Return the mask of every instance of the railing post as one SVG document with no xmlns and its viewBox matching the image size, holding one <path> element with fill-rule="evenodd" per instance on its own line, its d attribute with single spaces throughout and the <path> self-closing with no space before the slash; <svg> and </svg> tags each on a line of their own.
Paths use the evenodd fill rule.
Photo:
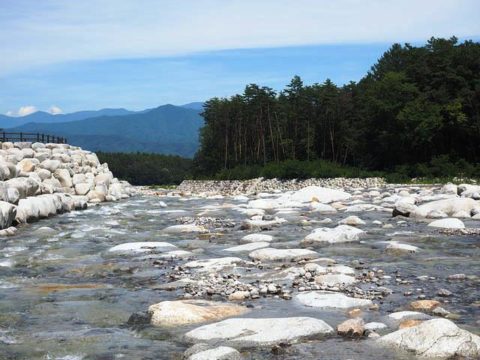
<svg viewBox="0 0 480 360">
<path fill-rule="evenodd" d="M 46 142 L 44 141 L 45 139 L 44 140 L 45 135 L 43 134 L 41 134 L 42 138 L 42 142 Z"/>
<path fill-rule="evenodd" d="M 20 132 L 20 142 L 24 141 L 23 140 L 23 134 L 24 133 Z"/>
<path fill-rule="evenodd" d="M 3 142 L 5 142 L 6 141 L 5 132 L 3 132 Z"/>
<path fill-rule="evenodd" d="M 51 142 L 50 141 L 50 135 L 47 135 L 47 143 Z"/>
<path fill-rule="evenodd" d="M 40 135 L 38 132 L 37 134 L 37 141 L 38 143 L 40 139 Z"/>
</svg>

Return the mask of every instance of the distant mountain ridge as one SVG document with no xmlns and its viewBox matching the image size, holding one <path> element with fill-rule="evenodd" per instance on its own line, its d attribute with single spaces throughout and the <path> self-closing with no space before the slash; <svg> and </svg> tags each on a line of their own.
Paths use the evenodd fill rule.
<svg viewBox="0 0 480 360">
<path fill-rule="evenodd" d="M 96 116 L 99 112 L 93 112 L 95 116 L 78 120 L 73 120 L 61 122 L 31 122 L 10 128 L 7 131 L 43 133 L 66 137 L 70 143 L 92 151 L 119 152 L 148 152 L 170 154 L 192 157 L 198 148 L 199 142 L 199 130 L 203 125 L 203 119 L 200 115 L 200 111 L 186 107 L 167 104 L 153 109 L 137 112 L 130 112 L 124 109 L 110 109 L 114 110 L 121 110 L 121 115 L 108 115 Z"/>
<path fill-rule="evenodd" d="M 20 117 L 13 117 L 5 115 L 0 115 L 0 127 L 5 128 L 9 128 L 23 125 L 29 123 L 52 123 L 73 121 L 102 116 L 122 116 L 136 113 L 137 112 L 120 108 L 116 109 L 106 108 L 105 109 L 97 110 L 81 111 L 65 114 L 53 114 L 42 111 L 38 111 L 28 115 Z"/>
</svg>

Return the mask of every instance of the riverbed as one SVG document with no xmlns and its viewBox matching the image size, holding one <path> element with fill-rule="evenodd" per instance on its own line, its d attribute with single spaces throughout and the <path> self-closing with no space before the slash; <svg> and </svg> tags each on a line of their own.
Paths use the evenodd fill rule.
<svg viewBox="0 0 480 360">
<path fill-rule="evenodd" d="M 0 239 L 0 359 L 182 359 L 183 354 L 192 344 L 183 337 L 189 331 L 204 324 L 169 327 L 155 326 L 135 320 L 134 314 L 144 314 L 150 305 L 168 300 L 199 298 L 237 303 L 246 306 L 250 311 L 237 317 L 262 318 L 294 317 L 303 316 L 321 319 L 334 328 L 350 316 L 346 310 L 307 307 L 295 300 L 302 287 L 291 278 L 272 281 L 280 287 L 287 289 L 291 296 L 268 294 L 236 301 L 228 300 L 229 289 L 224 293 L 204 293 L 194 288 L 164 289 L 163 285 L 188 275 L 182 274 L 184 264 L 193 260 L 234 256 L 244 260 L 246 264 L 218 270 L 217 274 L 232 275 L 242 284 L 258 283 L 259 278 L 267 283 L 272 274 L 293 267 L 302 267 L 306 261 L 252 262 L 248 252 L 231 253 L 224 250 L 240 244 L 245 235 L 256 233 L 271 235 L 274 239 L 269 246 L 277 249 L 306 248 L 316 251 L 326 264 L 344 265 L 353 268 L 359 281 L 356 285 L 375 305 L 361 310 L 365 322 L 381 322 L 389 326 L 380 335 L 394 331 L 396 326 L 388 318 L 388 314 L 409 309 L 409 304 L 416 299 L 437 299 L 457 325 L 475 334 L 480 334 L 480 240 L 476 235 L 448 235 L 422 221 L 392 216 L 391 212 L 378 210 L 347 213 L 341 210 L 332 214 L 321 214 L 306 207 L 269 210 L 266 219 L 280 217 L 285 222 L 253 228 L 243 225 L 248 216 L 238 210 L 247 208 L 248 199 L 241 197 L 215 197 L 139 195 L 130 199 L 98 205 L 83 211 L 75 211 L 20 227 L 16 236 Z M 274 349 L 270 346 L 239 349 L 244 359 L 274 358 L 291 359 L 415 359 L 414 355 L 379 345 L 374 338 L 351 339 L 332 334 L 327 336 L 307 339 Z M 349 215 L 357 215 L 365 224 L 357 226 L 367 233 L 359 241 L 323 246 L 300 246 L 300 242 L 317 227 L 332 226 Z M 120 244 L 152 241 L 169 243 L 189 253 L 179 257 L 167 257 L 154 252 L 117 253 L 108 250 Z M 208 232 L 168 233 L 162 230 L 170 226 L 189 223 L 191 219 L 201 223 Z M 394 252 L 385 250 L 388 240 L 416 246 L 417 252 Z M 369 291 L 380 286 L 392 291 L 379 297 L 370 295 Z M 480 227 L 479 220 L 462 219 L 468 229 Z M 330 225 L 320 223 L 326 218 L 332 219 Z M 438 295 L 441 288 L 448 296 Z M 451 275 L 464 274 L 458 280 Z M 373 201 L 366 196 L 366 204 Z"/>
</svg>

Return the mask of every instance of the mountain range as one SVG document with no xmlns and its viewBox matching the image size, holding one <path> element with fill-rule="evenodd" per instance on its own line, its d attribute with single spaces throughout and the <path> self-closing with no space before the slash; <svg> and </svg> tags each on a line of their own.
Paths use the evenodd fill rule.
<svg viewBox="0 0 480 360">
<path fill-rule="evenodd" d="M 199 129 L 203 126 L 203 119 L 200 115 L 203 103 L 192 103 L 180 106 L 169 104 L 137 112 L 124 109 L 104 109 L 96 111 L 83 111 L 61 115 L 54 115 L 43 112 L 38 112 L 19 118 L 0 116 L 0 124 L 7 132 L 24 132 L 41 133 L 58 136 L 66 137 L 69 143 L 93 151 L 116 152 L 142 152 L 172 154 L 188 157 L 192 157 L 198 148 Z"/>
</svg>

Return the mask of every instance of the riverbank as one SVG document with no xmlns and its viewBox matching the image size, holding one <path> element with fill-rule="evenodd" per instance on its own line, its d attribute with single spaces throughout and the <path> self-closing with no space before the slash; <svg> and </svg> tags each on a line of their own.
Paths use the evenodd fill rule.
<svg viewBox="0 0 480 360">
<path fill-rule="evenodd" d="M 128 198 L 136 192 L 128 182 L 118 180 L 109 169 L 107 163 L 101 164 L 96 154 L 68 144 L 19 142 L 2 142 L 0 152 L 0 236 L 10 236 L 14 234 L 18 225 L 46 218 L 60 213 L 84 209 L 91 205 L 109 201 L 115 201 Z"/>
</svg>

